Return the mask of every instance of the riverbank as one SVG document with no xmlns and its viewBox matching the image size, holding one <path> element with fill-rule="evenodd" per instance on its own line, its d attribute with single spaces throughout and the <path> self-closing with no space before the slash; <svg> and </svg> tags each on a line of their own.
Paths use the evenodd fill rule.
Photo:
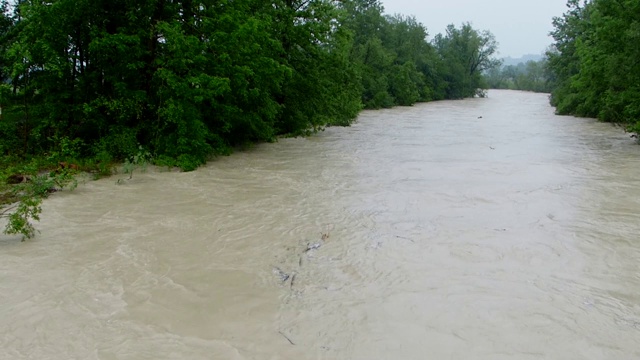
<svg viewBox="0 0 640 360">
<path fill-rule="evenodd" d="M 120 163 L 101 161 L 97 158 L 78 159 L 77 155 L 71 160 L 60 155 L 55 156 L 30 158 L 28 161 L 5 157 L 0 162 L 4 170 L 0 174 L 0 218 L 14 224 L 13 229 L 8 233 L 19 233 L 23 235 L 23 239 L 35 236 L 35 229 L 33 225 L 34 215 L 39 213 L 42 199 L 47 198 L 51 194 L 71 184 L 74 188 L 78 181 L 75 176 L 80 176 L 82 182 L 104 178 L 117 175 L 116 184 L 122 184 L 131 179 L 134 173 L 144 172 L 148 166 L 154 166 L 159 169 L 176 172 L 182 171 L 177 167 L 169 165 L 160 158 L 154 158 L 147 152 L 140 149 L 137 154 Z M 234 151 L 245 151 L 266 143 L 246 143 L 241 147 L 231 149 L 224 155 L 229 155 Z M 23 215 L 11 220 L 10 215 L 24 202 L 32 204 L 23 209 Z M 367 112 L 374 111 L 398 111 L 411 110 L 410 106 L 389 109 L 373 110 L 363 110 Z M 491 89 L 500 93 L 516 93 L 519 91 Z M 415 106 L 426 106 L 434 102 L 417 103 Z M 27 180 L 39 178 L 37 184 Z M 292 138 L 290 136 L 281 136 L 280 140 Z M 312 132 L 305 136 L 312 136 L 318 132 Z M 445 103 L 452 100 L 443 100 Z M 534 93 L 526 91 L 522 93 Z M 6 226 L 5 231 L 10 228 Z"/>
</svg>

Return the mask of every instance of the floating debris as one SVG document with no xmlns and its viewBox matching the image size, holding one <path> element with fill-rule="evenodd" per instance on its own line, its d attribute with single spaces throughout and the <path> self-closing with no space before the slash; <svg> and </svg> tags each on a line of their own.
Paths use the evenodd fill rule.
<svg viewBox="0 0 640 360">
<path fill-rule="evenodd" d="M 415 241 L 409 238 L 401 236 L 396 236 L 396 238 L 407 240 L 413 243 L 415 243 Z"/>
<path fill-rule="evenodd" d="M 309 244 L 308 244 L 306 249 L 305 252 L 306 252 L 317 249 L 322 246 L 322 243 L 318 242 L 317 243 Z"/>
<path fill-rule="evenodd" d="M 289 279 L 290 275 L 281 270 L 280 268 L 276 267 L 274 269 L 274 273 L 279 276 L 281 280 L 283 283 L 287 281 Z"/>
<path fill-rule="evenodd" d="M 295 346 L 296 344 L 286 335 L 281 331 L 278 331 L 278 333 L 284 337 L 290 344 Z"/>
<path fill-rule="evenodd" d="M 294 283 L 296 276 L 295 272 L 291 277 L 290 288 L 291 289 L 293 289 Z"/>
</svg>

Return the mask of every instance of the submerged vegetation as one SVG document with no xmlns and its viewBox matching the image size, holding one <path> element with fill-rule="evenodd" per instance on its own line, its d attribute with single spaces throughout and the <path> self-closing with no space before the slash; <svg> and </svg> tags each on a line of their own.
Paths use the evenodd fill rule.
<svg viewBox="0 0 640 360">
<path fill-rule="evenodd" d="M 27 219 L 37 219 L 42 191 L 30 188 L 48 187 L 58 176 L 40 178 L 39 171 L 56 168 L 62 162 L 107 176 L 114 162 L 123 162 L 131 175 L 136 166 L 149 162 L 164 166 L 176 166 L 187 172 L 195 169 L 213 156 L 227 154 L 236 146 L 276 139 L 278 135 L 306 135 L 328 126 L 349 126 L 362 108 L 382 108 L 440 99 L 455 99 L 474 96 L 485 86 L 481 73 L 498 64 L 493 57 L 498 45 L 490 32 L 474 30 L 469 23 L 450 27 L 430 40 L 426 28 L 412 17 L 385 14 L 378 0 L 274 0 L 194 1 L 66 0 L 1 0 L 0 9 L 0 155 L 4 159 L 3 186 L 11 176 L 25 176 L 26 184 L 3 189 L 2 215 L 22 217 L 26 224 L 12 218 L 8 230 L 32 237 L 33 230 Z M 8 215 L 12 200 L 20 215 Z M 23 164 L 38 164 L 37 169 L 26 171 Z"/>
<path fill-rule="evenodd" d="M 6 166 L 2 175 L 4 181 L 0 186 L 0 218 L 5 218 L 6 224 L 4 231 L 7 234 L 20 234 L 24 239 L 34 237 L 36 230 L 31 221 L 38 220 L 41 212 L 41 205 L 44 198 L 48 197 L 50 193 L 66 188 L 74 188 L 78 185 L 75 176 L 76 168 L 65 163 L 60 163 L 59 167 L 50 171 L 41 171 L 44 165 L 33 159 L 28 163 L 17 166 Z"/>
<path fill-rule="evenodd" d="M 640 0 L 593 0 L 589 1 L 569 0 L 567 4 L 567 12 L 553 21 L 555 29 L 552 33 L 555 42 L 547 54 L 548 67 L 552 76 L 553 86 L 551 101 L 559 114 L 571 114 L 588 117 L 595 117 L 601 120 L 624 125 L 629 132 L 640 132 Z"/>
</svg>

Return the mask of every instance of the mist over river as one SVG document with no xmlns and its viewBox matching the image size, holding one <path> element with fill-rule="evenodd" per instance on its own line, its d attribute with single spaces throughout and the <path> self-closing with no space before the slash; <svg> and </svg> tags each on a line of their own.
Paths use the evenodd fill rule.
<svg viewBox="0 0 640 360">
<path fill-rule="evenodd" d="M 0 359 L 359 359 L 640 359 L 640 148 L 622 129 L 590 119 L 555 116 L 545 94 L 491 90 L 488 98 L 435 102 L 361 113 L 356 124 L 347 128 L 331 128 L 307 138 L 287 138 L 218 159 L 193 172 L 179 173 L 153 169 L 116 184 L 121 175 L 86 183 L 75 190 L 59 192 L 44 202 L 38 237 L 21 243 L 17 237 L 0 236 Z"/>
</svg>

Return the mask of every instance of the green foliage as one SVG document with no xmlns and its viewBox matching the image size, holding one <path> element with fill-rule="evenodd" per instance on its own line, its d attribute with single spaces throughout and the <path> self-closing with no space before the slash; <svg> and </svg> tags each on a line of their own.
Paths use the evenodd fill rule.
<svg viewBox="0 0 640 360">
<path fill-rule="evenodd" d="M 133 179 L 133 174 L 136 169 L 138 169 L 144 173 L 152 160 L 151 154 L 141 146 L 138 147 L 138 152 L 131 156 L 125 159 L 123 166 L 123 170 L 125 174 L 129 174 L 129 180 Z M 123 181 L 120 179 L 116 182 L 119 184 Z"/>
<path fill-rule="evenodd" d="M 445 89 L 445 97 L 455 99 L 469 97 L 476 95 L 478 89 L 484 87 L 482 73 L 500 65 L 500 61 L 492 57 L 497 51 L 498 45 L 493 35 L 487 31 L 478 32 L 469 23 L 465 23 L 459 29 L 452 25 L 448 25 L 445 35 L 439 34 L 434 38 L 434 44 L 440 56 L 442 73 L 447 85 Z"/>
<path fill-rule="evenodd" d="M 555 29 L 552 33 L 555 43 L 547 53 L 548 68 L 553 82 L 552 103 L 560 114 L 573 114 L 581 116 L 597 117 L 602 120 L 626 125 L 630 131 L 638 131 L 640 119 L 640 64 L 637 60 L 640 56 L 640 49 L 637 45 L 640 41 L 640 2 L 633 0 L 596 0 L 585 2 L 571 0 L 567 2 L 568 11 L 562 16 L 554 19 Z"/>
<path fill-rule="evenodd" d="M 74 161 L 79 159 L 81 154 L 81 149 L 84 145 L 82 139 L 77 138 L 72 140 L 67 137 L 62 137 L 54 136 L 50 140 L 54 144 L 52 147 L 47 159 L 54 164 L 59 162 L 66 161 Z"/>
<path fill-rule="evenodd" d="M 180 167 L 181 170 L 186 171 L 191 171 L 195 170 L 198 166 L 200 166 L 202 162 L 199 158 L 192 156 L 188 154 L 182 154 L 176 159 L 176 163 L 178 167 Z"/>
<path fill-rule="evenodd" d="M 351 60 L 358 68 L 360 74 L 362 101 L 365 107 L 375 109 L 399 105 L 410 106 L 417 102 L 443 99 L 475 96 L 480 88 L 485 87 L 480 73 L 500 64 L 493 56 L 497 49 L 497 44 L 492 34 L 486 31 L 477 31 L 466 23 L 459 29 L 449 25 L 446 35 L 438 34 L 431 43 L 427 41 L 427 29 L 413 18 L 399 15 L 383 16 L 380 1 L 358 0 L 344 3 L 344 9 L 349 15 L 344 24 L 354 33 L 354 40 L 351 52 Z"/>
<path fill-rule="evenodd" d="M 108 152 L 104 151 L 99 151 L 91 160 L 91 166 L 97 170 L 97 177 L 104 177 L 112 175 L 112 164 L 113 158 Z"/>
<path fill-rule="evenodd" d="M 0 190 L 7 200 L 0 205 L 0 218 L 7 218 L 7 223 L 4 230 L 4 234 L 21 234 L 24 240 L 35 236 L 36 230 L 32 221 L 39 221 L 42 209 L 41 205 L 44 198 L 48 197 L 51 192 L 66 188 L 74 189 L 77 185 L 75 177 L 75 170 L 68 168 L 59 169 L 49 174 L 39 174 L 38 170 L 42 167 L 42 163 L 36 159 L 18 168 L 7 168 L 2 175 L 1 182 L 6 185 L 9 176 L 19 176 L 23 178 L 22 182 L 7 188 L 6 186 Z"/>
<path fill-rule="evenodd" d="M 24 240 L 35 236 L 36 230 L 31 221 L 38 221 L 40 220 L 39 216 L 41 212 L 41 208 L 42 198 L 38 196 L 31 196 L 29 197 L 24 197 L 17 205 L 15 209 L 13 208 L 2 211 L 13 210 L 15 211 L 8 213 L 8 223 L 4 231 L 5 234 L 21 234 Z M 6 212 L 1 212 L 0 217 L 4 216 Z"/>
<path fill-rule="evenodd" d="M 398 105 L 408 106 L 417 102 L 420 98 L 419 88 L 422 84 L 421 74 L 417 71 L 415 63 L 410 62 L 406 62 L 401 65 L 393 65 L 389 82 L 389 90 Z"/>
</svg>

